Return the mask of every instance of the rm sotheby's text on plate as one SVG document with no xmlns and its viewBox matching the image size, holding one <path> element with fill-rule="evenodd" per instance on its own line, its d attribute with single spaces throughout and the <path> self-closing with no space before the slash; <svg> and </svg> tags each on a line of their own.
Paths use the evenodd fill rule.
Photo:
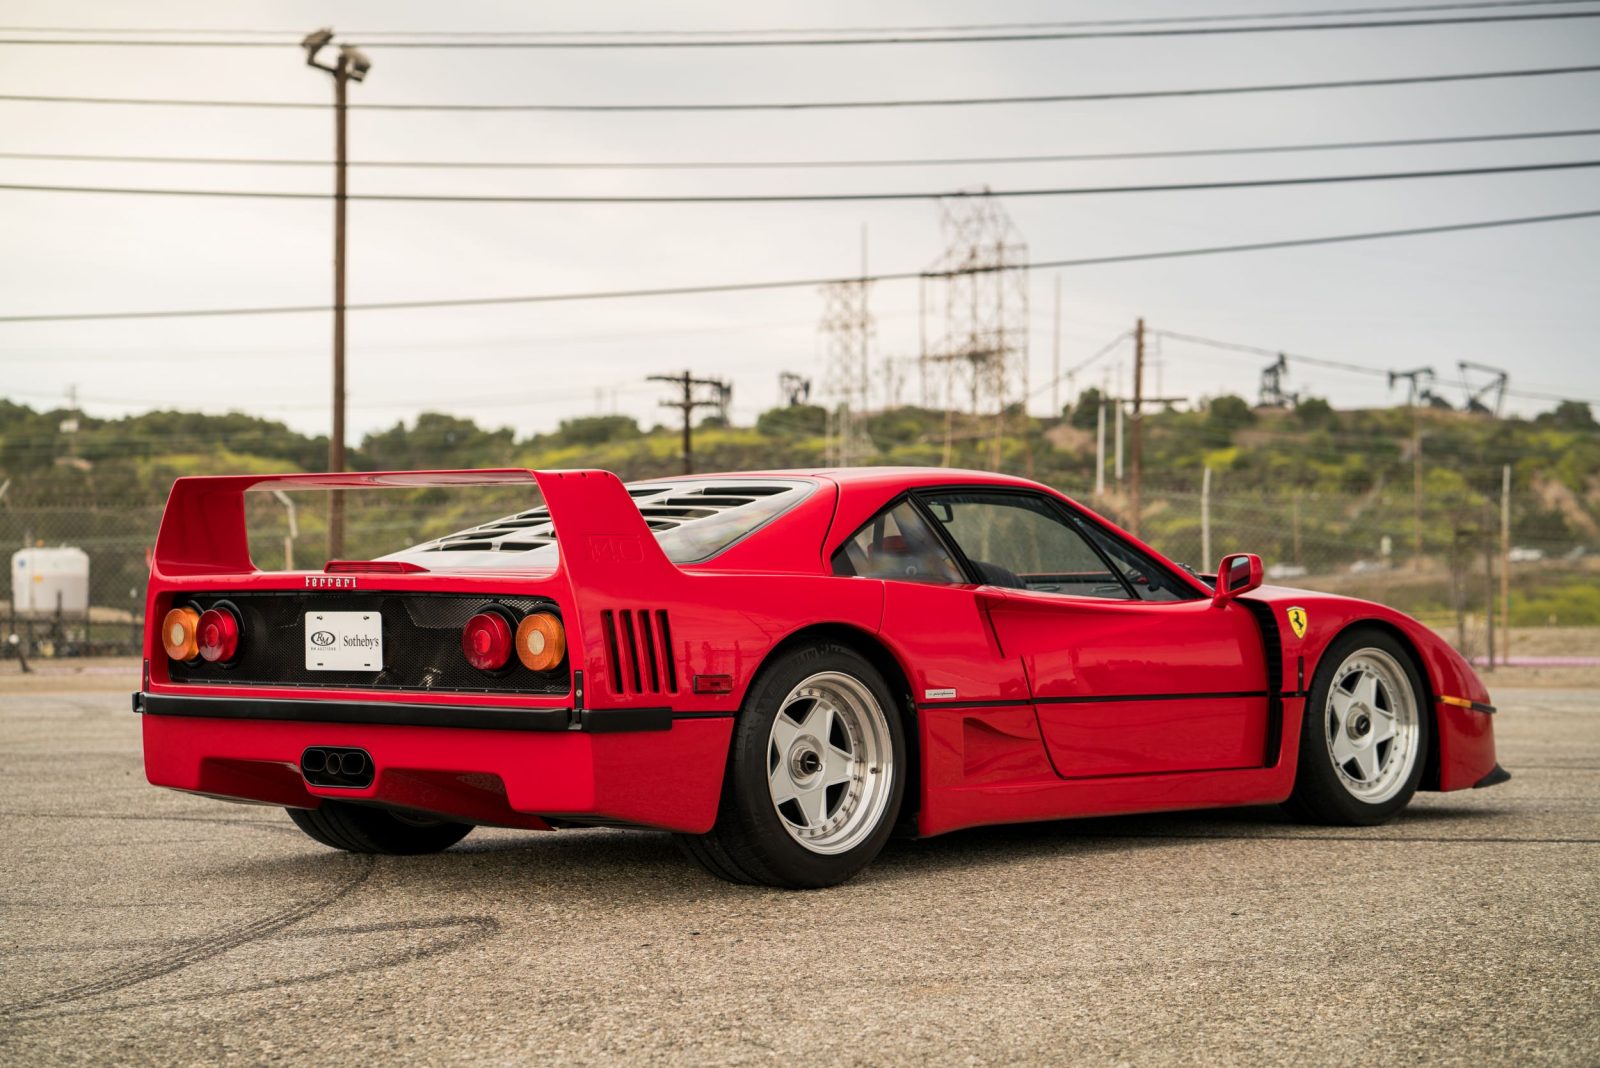
<svg viewBox="0 0 1600 1068">
<path fill-rule="evenodd" d="M 305 616 L 305 665 L 307 670 L 346 671 L 380 671 L 383 662 L 381 616 L 374 612 L 307 612 Z"/>
</svg>

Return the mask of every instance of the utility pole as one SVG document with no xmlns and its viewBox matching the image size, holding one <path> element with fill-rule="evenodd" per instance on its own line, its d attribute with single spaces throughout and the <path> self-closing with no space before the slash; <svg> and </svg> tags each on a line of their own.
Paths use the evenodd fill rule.
<svg viewBox="0 0 1600 1068">
<path fill-rule="evenodd" d="M 1502 470 L 1502 483 L 1500 509 L 1500 554 L 1501 558 L 1500 591 L 1502 633 L 1501 652 L 1502 663 L 1508 666 L 1511 646 L 1509 565 L 1510 561 L 1510 494 L 1512 473 L 1511 464 L 1504 464 Z"/>
<path fill-rule="evenodd" d="M 1060 364 L 1061 348 L 1061 277 L 1058 272 L 1055 277 L 1052 359 L 1052 418 L 1060 418 L 1061 414 L 1060 392 L 1061 370 Z"/>
<path fill-rule="evenodd" d="M 1132 410 L 1130 414 L 1132 425 L 1131 486 L 1129 512 L 1129 531 L 1137 537 L 1140 533 L 1142 479 L 1142 420 L 1143 380 L 1145 349 L 1145 322 L 1141 316 L 1137 321 L 1135 331 L 1135 354 Z"/>
<path fill-rule="evenodd" d="M 1416 571 L 1421 570 L 1423 550 L 1423 485 L 1422 436 L 1418 411 L 1414 406 L 1412 412 L 1413 494 L 1413 558 L 1412 569 Z"/>
<path fill-rule="evenodd" d="M 1114 402 L 1114 478 L 1119 484 L 1123 481 L 1124 473 L 1124 406 L 1121 398 L 1116 398 Z"/>
<path fill-rule="evenodd" d="M 1201 536 L 1202 540 L 1201 559 L 1202 564 L 1209 566 L 1212 559 L 1211 545 L 1210 504 L 1212 473 L 1212 469 L 1207 465 L 1203 471 L 1201 502 Z"/>
<path fill-rule="evenodd" d="M 1486 664 L 1489 671 L 1493 672 L 1496 658 L 1495 640 L 1496 590 L 1494 541 L 1489 532 L 1488 516 L 1484 515 L 1484 525 L 1483 549 L 1486 585 Z M 1485 513 L 1489 508 L 1485 502 Z"/>
<path fill-rule="evenodd" d="M 323 28 L 308 35 L 301 43 L 307 54 L 307 64 L 332 74 L 335 87 L 335 197 L 333 374 L 332 423 L 329 441 L 329 470 L 336 473 L 345 470 L 345 348 L 347 157 L 347 89 L 349 81 L 362 82 L 370 70 L 371 62 L 360 50 L 348 45 L 341 45 L 335 62 L 331 65 L 317 62 L 318 54 L 334 40 L 332 29 Z M 343 553 L 344 531 L 344 495 L 342 489 L 330 492 L 328 528 L 328 557 L 337 560 Z"/>
<path fill-rule="evenodd" d="M 682 394 L 676 399 L 663 399 L 660 403 L 663 407 L 676 408 L 682 413 L 683 474 L 693 474 L 693 446 L 692 433 L 694 412 L 700 408 L 715 408 L 726 418 L 728 404 L 731 397 L 731 384 L 721 379 L 695 379 L 687 369 L 680 375 L 656 375 L 647 377 L 649 381 L 668 383 L 678 387 Z M 695 387 L 711 388 L 715 394 L 710 397 L 695 397 Z"/>
<path fill-rule="evenodd" d="M 1096 458 L 1095 493 L 1097 498 L 1103 497 L 1105 489 L 1105 440 L 1106 434 L 1105 401 L 1103 395 L 1097 409 Z"/>
</svg>

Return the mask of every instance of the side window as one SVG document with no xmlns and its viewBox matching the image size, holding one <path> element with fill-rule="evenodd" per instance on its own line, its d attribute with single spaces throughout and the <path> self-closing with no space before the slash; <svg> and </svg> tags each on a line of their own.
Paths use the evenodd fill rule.
<svg viewBox="0 0 1600 1068">
<path fill-rule="evenodd" d="M 1082 597 L 1129 599 L 1128 588 L 1076 528 L 1065 521 L 1049 503 L 1031 495 L 972 492 L 930 494 L 927 499 L 930 511 L 964 554 L 985 584 Z"/>
<path fill-rule="evenodd" d="M 1197 599 L 1201 595 L 1169 572 L 1166 568 L 1086 520 L 1082 525 L 1088 535 L 1111 561 L 1141 600 L 1166 602 Z"/>
<path fill-rule="evenodd" d="M 937 584 L 959 584 L 965 581 L 958 567 L 940 545 L 934 534 L 908 501 L 903 501 L 876 515 L 837 550 L 832 560 L 834 574 Z"/>
</svg>

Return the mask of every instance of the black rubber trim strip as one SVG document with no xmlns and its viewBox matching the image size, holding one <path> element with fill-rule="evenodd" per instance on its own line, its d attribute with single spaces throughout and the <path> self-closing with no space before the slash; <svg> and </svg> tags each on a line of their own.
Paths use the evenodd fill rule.
<svg viewBox="0 0 1600 1068">
<path fill-rule="evenodd" d="M 1497 762 L 1493 769 L 1485 776 L 1474 784 L 1474 789 L 1483 788 L 1497 785 L 1509 781 L 1513 776 Z"/>
<path fill-rule="evenodd" d="M 1473 701 L 1471 704 L 1471 710 L 1482 713 L 1491 715 L 1496 714 L 1497 710 L 1494 705 Z"/>
<path fill-rule="evenodd" d="M 594 733 L 605 733 L 639 731 L 666 731 L 671 729 L 674 716 L 671 708 L 661 707 L 602 710 L 586 709 L 577 711 L 579 729 Z"/>
<path fill-rule="evenodd" d="M 372 702 L 223 697 L 134 693 L 131 702 L 134 712 L 156 715 L 261 720 L 383 724 L 479 729 L 543 731 L 581 730 L 596 733 L 610 733 L 669 730 L 675 720 L 728 717 L 732 712 L 676 712 L 670 708 L 574 709 L 568 707 L 524 708 Z"/>
<path fill-rule="evenodd" d="M 963 708 L 1014 707 L 1030 705 L 1083 704 L 1117 702 L 1185 700 L 1216 698 L 1268 698 L 1275 695 L 1266 690 L 1249 691 L 1142 694 L 1021 698 L 1010 700 L 949 701 L 939 700 L 917 702 L 917 708 Z M 1295 694 L 1282 694 L 1286 697 L 1299 696 Z"/>
</svg>

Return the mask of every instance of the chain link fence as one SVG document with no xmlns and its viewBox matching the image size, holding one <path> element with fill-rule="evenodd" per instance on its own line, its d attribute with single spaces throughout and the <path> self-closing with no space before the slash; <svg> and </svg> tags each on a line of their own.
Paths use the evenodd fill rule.
<svg viewBox="0 0 1600 1068">
<path fill-rule="evenodd" d="M 1269 582 L 1383 601 L 1436 626 L 1472 656 L 1486 652 L 1490 611 L 1499 612 L 1500 572 L 1507 571 L 1512 626 L 1600 626 L 1600 536 L 1582 513 L 1553 517 L 1549 501 L 1527 491 L 1510 497 L 1509 553 L 1503 551 L 1498 500 L 1452 493 L 1415 495 L 1410 486 L 1349 495 L 1305 492 L 1230 492 L 1220 478 L 1208 494 L 1199 478 L 1192 484 L 1145 488 L 1140 535 L 1172 558 L 1207 573 L 1226 552 L 1256 552 L 1264 558 Z M 8 655 L 51 657 L 137 653 L 139 648 L 149 561 L 163 506 L 150 505 L 0 508 L 0 546 L 7 547 L 0 577 L 0 619 Z M 346 557 L 366 559 L 528 507 L 532 490 L 499 486 L 493 489 L 347 493 Z M 273 493 L 247 495 L 252 556 L 263 570 L 320 568 L 326 556 L 326 493 L 295 494 L 293 511 Z M 46 604 L 19 611 L 10 556 L 19 548 L 60 546 L 80 548 L 88 557 L 88 609 Z M 1102 497 L 1065 485 L 1062 490 L 1126 526 L 1130 526 L 1128 484 L 1111 482 Z"/>
</svg>

